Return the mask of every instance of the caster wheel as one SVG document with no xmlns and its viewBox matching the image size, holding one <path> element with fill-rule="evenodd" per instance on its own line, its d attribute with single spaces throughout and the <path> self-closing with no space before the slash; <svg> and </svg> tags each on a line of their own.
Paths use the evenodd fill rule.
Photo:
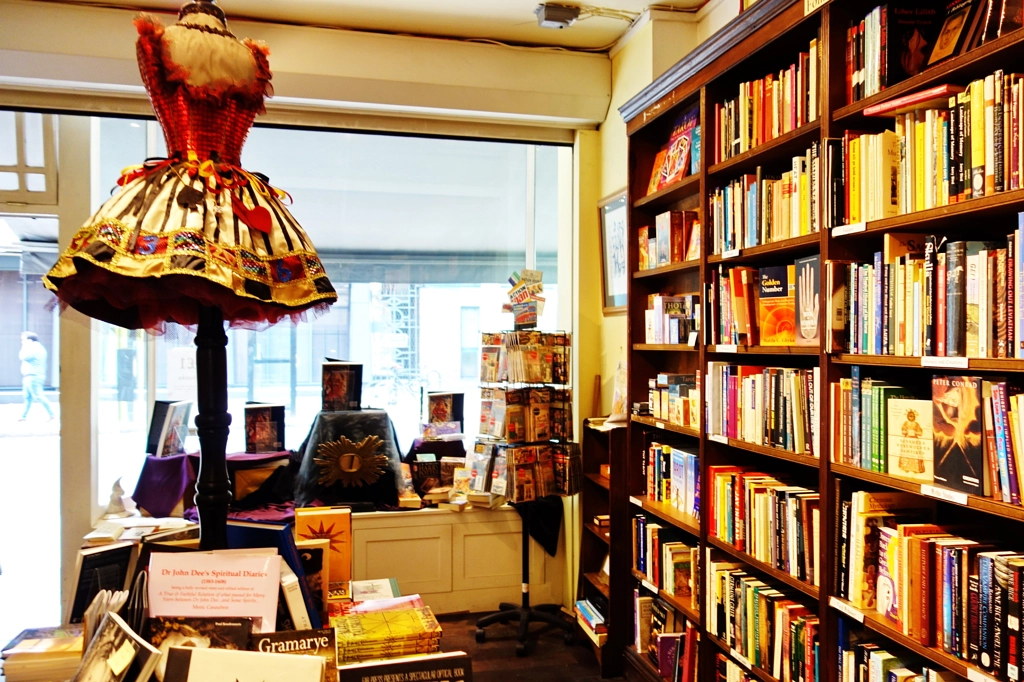
<svg viewBox="0 0 1024 682">
<path fill-rule="evenodd" d="M 527 653 L 526 643 L 516 643 L 516 657 L 525 657 Z"/>
<path fill-rule="evenodd" d="M 565 646 L 570 646 L 574 645 L 575 641 L 575 637 L 573 632 L 566 632 L 563 638 Z"/>
<path fill-rule="evenodd" d="M 477 643 L 484 643 L 486 638 L 486 632 L 482 628 L 478 628 L 475 632 L 475 639 Z"/>
</svg>

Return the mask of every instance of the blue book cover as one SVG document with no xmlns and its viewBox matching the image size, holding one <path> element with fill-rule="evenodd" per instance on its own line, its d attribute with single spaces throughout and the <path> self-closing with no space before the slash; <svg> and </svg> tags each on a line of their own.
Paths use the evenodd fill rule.
<svg viewBox="0 0 1024 682">
<path fill-rule="evenodd" d="M 953 624 L 952 603 L 953 595 L 951 578 L 953 569 L 952 554 L 949 548 L 943 548 L 941 554 L 943 566 L 942 571 L 942 577 L 943 631 L 943 650 L 947 653 L 952 653 L 953 635 Z"/>
<path fill-rule="evenodd" d="M 872 352 L 877 355 L 882 354 L 882 309 L 883 305 L 882 290 L 882 273 L 883 269 L 882 260 L 882 251 L 874 253 L 873 303 L 874 309 L 874 347 Z"/>
<path fill-rule="evenodd" d="M 860 367 L 854 364 L 851 368 L 851 377 L 852 381 L 851 390 L 851 457 L 853 461 L 862 463 L 862 453 L 860 441 L 861 431 L 861 388 Z"/>
<path fill-rule="evenodd" d="M 701 153 L 701 125 L 696 125 L 693 129 L 691 136 L 690 154 L 691 166 L 690 171 L 691 175 L 696 175 L 700 171 Z"/>
<path fill-rule="evenodd" d="M 862 315 L 861 326 L 862 331 L 860 342 L 861 353 L 870 354 L 872 349 L 869 345 L 870 336 L 872 331 L 869 327 L 870 321 L 872 291 L 871 286 L 872 275 L 871 266 L 865 264 L 861 266 L 862 274 L 860 281 L 861 314 Z"/>
<path fill-rule="evenodd" d="M 866 379 L 861 382 L 861 396 L 860 409 L 861 431 L 860 444 L 861 442 L 861 468 L 873 470 L 872 455 L 871 445 L 872 441 L 871 434 L 873 413 L 872 406 L 872 400 L 871 379 Z"/>
<path fill-rule="evenodd" d="M 850 276 L 848 284 L 850 291 L 851 306 L 849 323 L 850 327 L 850 338 L 849 342 L 850 348 L 849 352 L 855 354 L 860 352 L 859 347 L 859 335 L 860 319 L 859 315 L 860 307 L 860 302 L 858 281 L 860 273 L 860 267 L 856 264 L 851 264 L 849 270 Z"/>
</svg>

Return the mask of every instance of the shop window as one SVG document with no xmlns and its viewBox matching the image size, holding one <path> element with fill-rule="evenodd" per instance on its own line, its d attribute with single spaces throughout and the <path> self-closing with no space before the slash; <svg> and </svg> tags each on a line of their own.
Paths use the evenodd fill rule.
<svg viewBox="0 0 1024 682">
<path fill-rule="evenodd" d="M 53 115 L 28 112 L 0 111 L 0 202 L 14 202 L 36 205 L 53 205 L 57 203 L 55 124 Z"/>
</svg>

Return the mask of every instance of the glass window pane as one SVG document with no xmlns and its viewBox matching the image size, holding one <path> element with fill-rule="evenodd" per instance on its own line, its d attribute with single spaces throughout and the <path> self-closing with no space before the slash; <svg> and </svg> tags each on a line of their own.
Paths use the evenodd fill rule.
<svg viewBox="0 0 1024 682">
<path fill-rule="evenodd" d="M 18 164 L 17 148 L 16 117 L 15 112 L 9 111 L 0 111 L 0 165 L 9 166 L 14 166 Z"/>
<path fill-rule="evenodd" d="M 25 152 L 25 164 L 30 167 L 41 168 L 45 166 L 44 142 L 43 137 L 43 114 L 35 113 L 23 113 L 23 124 Z"/>
<path fill-rule="evenodd" d="M 31 192 L 46 192 L 46 177 L 44 174 L 36 173 L 28 173 L 25 175 L 26 189 Z"/>
<path fill-rule="evenodd" d="M 15 191 L 19 189 L 20 185 L 18 174 L 13 172 L 0 172 L 0 190 L 9 191 Z"/>
</svg>

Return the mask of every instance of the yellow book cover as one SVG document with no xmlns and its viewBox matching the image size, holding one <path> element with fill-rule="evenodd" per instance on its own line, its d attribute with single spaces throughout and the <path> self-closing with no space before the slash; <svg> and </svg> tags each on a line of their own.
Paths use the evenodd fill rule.
<svg viewBox="0 0 1024 682">
<path fill-rule="evenodd" d="M 894 476 L 927 482 L 932 482 L 932 406 L 930 400 L 919 400 L 904 398 L 890 398 L 886 403 L 887 415 L 886 428 L 887 432 L 886 436 L 888 459 L 888 473 Z"/>
<path fill-rule="evenodd" d="M 351 567 L 352 545 L 351 511 L 348 507 L 310 507 L 295 509 L 295 536 L 297 541 L 303 540 L 326 539 L 330 541 L 329 576 L 329 583 L 348 582 L 352 576 Z"/>
<path fill-rule="evenodd" d="M 971 196 L 976 198 L 985 196 L 985 159 L 986 139 L 984 85 L 984 81 L 978 80 L 971 83 L 970 88 L 970 121 L 971 161 L 972 165 L 971 174 Z"/>
<path fill-rule="evenodd" d="M 994 195 L 995 189 L 994 108 L 995 104 L 994 81 L 994 76 L 990 74 L 983 80 L 985 148 L 984 155 L 985 164 L 984 179 L 986 196 Z"/>
<path fill-rule="evenodd" d="M 801 204 L 800 227 L 800 235 L 805 235 L 810 234 L 810 201 L 809 172 L 800 174 L 800 196 Z"/>
<path fill-rule="evenodd" d="M 915 112 L 916 118 L 914 126 L 915 142 L 915 206 L 917 210 L 923 210 L 927 205 L 925 197 L 926 191 L 927 168 L 926 163 L 926 123 L 920 112 Z"/>
<path fill-rule="evenodd" d="M 795 267 L 790 265 L 761 268 L 759 274 L 758 324 L 760 336 L 760 346 L 784 346 L 795 345 L 796 337 L 795 284 Z"/>
<path fill-rule="evenodd" d="M 881 201 L 880 200 L 881 218 L 892 217 L 899 214 L 900 196 L 900 171 L 901 161 L 900 140 L 898 135 L 891 131 L 886 131 L 881 134 L 882 158 L 882 165 L 881 172 L 877 180 L 879 184 Z"/>
<path fill-rule="evenodd" d="M 360 613 L 343 616 L 333 621 L 339 648 L 376 642 L 408 640 L 410 641 L 435 639 L 440 636 L 441 627 L 429 607 L 422 607 L 372 613 Z"/>
</svg>

